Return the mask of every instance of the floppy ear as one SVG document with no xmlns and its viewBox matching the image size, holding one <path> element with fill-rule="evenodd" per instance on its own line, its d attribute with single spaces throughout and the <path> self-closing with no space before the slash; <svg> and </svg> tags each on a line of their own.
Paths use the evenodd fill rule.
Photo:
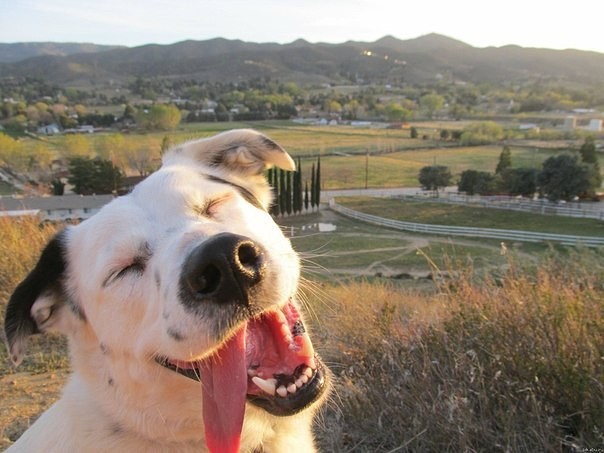
<svg viewBox="0 0 604 453">
<path fill-rule="evenodd" d="M 42 252 L 38 262 L 34 268 L 16 288 L 11 296 L 6 309 L 6 314 L 4 328 L 11 360 L 17 365 L 22 361 L 29 336 L 48 330 L 54 323 L 63 298 L 62 278 L 66 270 L 65 249 L 65 232 L 61 232 L 50 241 Z"/>
<path fill-rule="evenodd" d="M 188 157 L 212 167 L 224 168 L 230 172 L 244 176 L 259 175 L 267 168 L 274 166 L 287 170 L 295 171 L 295 163 L 284 149 L 268 137 L 252 129 L 237 129 L 218 134 L 212 137 L 189 142 L 168 151 L 162 160 L 165 164 L 181 157 Z"/>
</svg>

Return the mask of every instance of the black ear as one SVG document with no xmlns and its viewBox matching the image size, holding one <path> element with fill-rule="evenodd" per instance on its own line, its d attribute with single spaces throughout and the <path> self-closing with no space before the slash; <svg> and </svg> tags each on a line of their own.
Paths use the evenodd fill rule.
<svg viewBox="0 0 604 453">
<path fill-rule="evenodd" d="M 66 240 L 65 230 L 55 236 L 46 246 L 34 268 L 16 288 L 9 301 L 7 307 L 4 327 L 9 351 L 12 361 L 16 364 L 20 363 L 23 357 L 27 340 L 30 335 L 41 332 L 41 326 L 51 318 L 55 307 L 51 304 L 41 310 L 34 316 L 32 312 L 32 308 L 37 300 L 45 296 L 56 298 L 56 292 L 62 292 L 62 278 L 66 270 L 65 245 Z"/>
</svg>

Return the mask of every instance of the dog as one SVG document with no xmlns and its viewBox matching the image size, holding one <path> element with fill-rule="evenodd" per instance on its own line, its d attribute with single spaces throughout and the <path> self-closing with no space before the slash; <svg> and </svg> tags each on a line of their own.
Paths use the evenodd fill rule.
<svg viewBox="0 0 604 453">
<path fill-rule="evenodd" d="M 280 145 L 257 131 L 242 128 L 176 146 L 163 155 L 161 168 L 139 183 L 129 194 L 114 199 L 93 216 L 75 226 L 66 227 L 48 242 L 34 268 L 15 289 L 6 308 L 5 333 L 12 362 L 21 363 L 29 335 L 56 331 L 68 337 L 72 372 L 61 397 L 9 448 L 9 452 L 158 452 L 315 451 L 311 421 L 328 394 L 330 384 L 329 371 L 316 353 L 304 323 L 302 309 L 297 299 L 300 269 L 299 258 L 270 215 L 271 190 L 262 172 L 272 166 L 294 171 L 294 161 Z"/>
</svg>

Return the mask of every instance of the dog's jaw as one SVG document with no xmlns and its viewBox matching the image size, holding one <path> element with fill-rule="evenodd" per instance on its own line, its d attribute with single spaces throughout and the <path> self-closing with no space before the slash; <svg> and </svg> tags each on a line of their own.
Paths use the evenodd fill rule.
<svg viewBox="0 0 604 453">
<path fill-rule="evenodd" d="M 326 372 L 320 360 L 316 355 L 299 313 L 291 299 L 284 307 L 267 311 L 243 324 L 219 347 L 218 351 L 209 357 L 194 361 L 184 361 L 161 358 L 156 359 L 159 364 L 192 379 L 202 381 L 204 421 L 207 441 L 211 451 L 234 451 L 238 450 L 246 398 L 251 403 L 273 415 L 282 416 L 291 416 L 306 409 L 322 397 L 327 387 Z"/>
</svg>

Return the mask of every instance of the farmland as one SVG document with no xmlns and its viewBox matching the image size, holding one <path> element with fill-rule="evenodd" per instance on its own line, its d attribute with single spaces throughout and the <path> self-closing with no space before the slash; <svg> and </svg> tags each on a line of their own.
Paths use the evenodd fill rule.
<svg viewBox="0 0 604 453">
<path fill-rule="evenodd" d="M 485 451 L 496 444 L 508 451 L 585 449 L 602 445 L 598 428 L 604 424 L 601 408 L 603 371 L 598 350 L 602 351 L 603 252 L 537 244 L 508 244 L 504 249 L 498 241 L 413 235 L 351 221 L 323 208 L 319 212 L 276 219 L 302 258 L 303 278 L 300 293 L 317 339 L 317 347 L 336 376 L 336 391 L 318 426 L 318 441 L 322 451 L 445 451 Z M 253 123 L 303 162 L 305 169 L 321 155 L 323 189 L 340 188 L 417 186 L 417 173 L 422 166 L 436 164 L 449 166 L 455 176 L 469 168 L 493 172 L 503 145 L 464 147 L 438 138 L 437 124 L 419 124 L 420 138 L 411 139 L 408 130 L 296 125 L 290 122 Z M 55 337 L 37 336 L 21 368 L 1 367 L 0 448 L 9 446 L 57 396 L 69 370 L 65 342 Z M 408 221 L 547 231 L 570 234 L 602 235 L 602 222 L 537 216 L 426 203 L 356 197 L 338 200 L 353 209 Z M 10 292 L 35 261 L 37 253 L 57 227 L 49 225 L 42 228 L 34 221 L 2 219 L 0 244 L 2 293 L 0 303 L 3 308 Z M 249 123 L 183 125 L 173 132 L 123 135 L 123 139 L 133 147 L 146 147 L 158 156 L 165 136 L 173 143 L 235 127 L 250 127 Z M 542 161 L 563 149 L 577 149 L 581 142 L 524 142 L 511 146 L 513 165 L 539 167 Z M 50 137 L 44 141 L 22 138 L 24 148 L 40 150 L 40 146 L 60 155 L 63 137 Z M 110 133 L 84 135 L 90 154 L 97 153 Z M 6 365 L 9 359 L 2 344 L 0 359 Z"/>
</svg>

